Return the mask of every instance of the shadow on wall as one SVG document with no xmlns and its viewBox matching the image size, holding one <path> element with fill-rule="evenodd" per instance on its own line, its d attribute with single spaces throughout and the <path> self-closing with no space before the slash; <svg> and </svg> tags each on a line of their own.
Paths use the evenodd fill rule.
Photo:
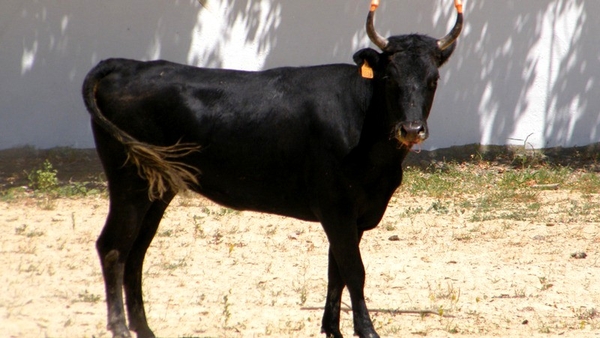
<svg viewBox="0 0 600 338">
<path fill-rule="evenodd" d="M 89 126 L 89 119 L 82 102 L 80 90 L 84 76 L 99 60 L 111 57 L 124 57 L 140 59 L 163 58 L 185 63 L 193 28 L 200 8 L 196 0 L 154 1 L 143 0 L 65 1 L 6 0 L 0 13 L 0 109 L 0 148 L 29 145 L 45 148 L 57 146 L 92 147 L 93 143 Z"/>
<path fill-rule="evenodd" d="M 538 22 L 543 22 L 543 28 L 549 27 L 552 33 L 549 52 L 553 54 L 559 54 L 559 58 L 542 66 L 547 68 L 550 76 L 546 82 L 549 94 L 545 111 L 555 111 L 554 115 L 547 114 L 544 121 L 548 127 L 545 131 L 546 142 L 559 143 L 575 140 L 581 140 L 580 145 L 600 141 L 600 103 L 599 99 L 600 63 L 600 46 L 597 35 L 600 31 L 600 22 L 596 19 L 600 11 L 600 2 L 579 0 L 572 2 L 561 1 L 554 6 L 549 6 L 547 10 L 548 17 L 537 17 Z M 557 40 L 556 36 L 562 32 L 567 32 L 566 38 Z M 575 27 L 566 27 L 569 21 L 577 22 Z"/>
<path fill-rule="evenodd" d="M 187 58 L 187 63 L 199 66 L 214 68 L 226 68 L 256 70 L 263 68 L 265 58 L 275 44 L 280 23 L 282 6 L 279 0 L 238 0 L 229 2 L 221 1 L 199 0 L 203 10 L 198 12 L 196 22 L 193 28 L 191 41 Z"/>
<path fill-rule="evenodd" d="M 0 149 L 29 144 L 44 148 L 59 146 L 92 147 L 93 143 L 87 115 L 80 96 L 80 86 L 85 75 L 98 61 L 111 57 L 122 57 L 146 60 L 161 59 L 204 66 L 244 69 L 260 69 L 265 67 L 266 60 L 276 48 L 282 27 L 288 32 L 282 36 L 301 36 L 295 43 L 296 48 L 313 45 L 305 54 L 316 52 L 309 58 L 284 58 L 287 54 L 269 65 L 298 65 L 331 62 L 332 46 L 321 47 L 322 40 L 315 38 L 322 29 L 332 25 L 339 28 L 329 33 L 330 38 L 343 32 L 331 18 L 344 22 L 345 27 L 355 25 L 341 15 L 335 5 L 323 5 L 322 1 L 310 0 L 307 7 L 317 7 L 321 13 L 318 18 L 296 3 L 279 0 L 236 0 L 227 2 L 212 0 L 128 0 L 39 2 L 34 0 L 7 0 L 0 15 L 0 67 L 2 74 L 0 83 Z M 349 47 L 342 60 L 352 60 Z"/>
<path fill-rule="evenodd" d="M 446 136 L 447 146 L 470 143 L 478 139 L 485 144 L 517 144 L 538 148 L 549 146 L 573 145 L 584 145 L 599 141 L 600 136 L 598 110 L 600 103 L 597 82 L 600 78 L 598 33 L 600 29 L 600 21 L 593 19 L 600 11 L 600 2 L 579 0 L 531 1 L 509 1 L 480 0 L 466 2 L 467 25 L 446 84 L 451 86 L 450 93 L 444 88 L 444 95 L 438 98 L 449 116 L 438 118 L 441 114 L 434 114 L 432 118 L 438 126 L 453 131 Z M 433 136 L 431 141 L 440 147 L 444 140 Z"/>
<path fill-rule="evenodd" d="M 199 13 L 187 62 L 201 66 L 220 68 L 250 69 L 254 70 L 286 66 L 301 66 L 340 62 L 351 63 L 354 52 L 370 45 L 364 29 L 364 24 L 369 5 L 369 0 L 349 1 L 340 0 L 325 2 L 318 0 L 295 1 L 275 0 L 235 0 L 228 3 L 206 0 L 200 0 L 205 10 Z"/>
<path fill-rule="evenodd" d="M 600 22 L 592 19 L 600 10 L 600 3 L 581 0 L 523 1 L 466 0 L 466 27 L 455 54 L 447 66 L 442 69 L 443 86 L 439 89 L 431 120 L 432 136 L 425 146 L 435 148 L 472 143 L 495 144 L 515 144 L 538 148 L 551 146 L 588 144 L 600 141 L 599 119 L 600 96 L 595 94 L 598 90 L 600 45 L 596 43 Z M 363 29 L 369 1 L 329 3 L 318 2 L 260 1 L 238 0 L 227 16 L 227 23 L 245 23 L 241 33 L 249 32 L 243 48 L 254 46 L 265 59 L 261 66 L 267 68 L 288 65 L 306 65 L 336 62 L 351 62 L 351 55 L 359 49 L 371 46 Z M 417 32 L 441 38 L 454 23 L 455 13 L 451 0 L 428 1 L 406 0 L 402 1 L 383 1 L 376 17 L 376 26 L 385 36 Z M 226 33 L 217 48 L 205 55 L 213 63 L 209 66 L 228 67 L 222 58 L 231 35 Z M 236 31 L 236 25 L 223 27 L 225 31 Z"/>
<path fill-rule="evenodd" d="M 353 1 L 216 0 L 126 0 L 42 2 L 31 0 L 7 0 L 0 15 L 0 70 L 0 148 L 29 144 L 44 148 L 56 146 L 93 147 L 88 117 L 81 101 L 80 86 L 87 71 L 100 60 L 110 57 L 123 57 L 148 60 L 158 58 L 201 66 L 244 69 L 259 69 L 288 65 L 293 66 L 340 62 L 351 63 L 354 51 L 370 46 L 363 28 L 369 0 Z M 583 145 L 598 141 L 600 95 L 596 95 L 600 73 L 597 34 L 600 30 L 600 21 L 592 19 L 600 13 L 600 2 L 580 0 L 525 1 L 466 0 L 466 26 L 454 56 L 441 72 L 442 80 L 430 120 L 432 135 L 425 146 L 435 148 L 472 143 L 497 144 L 530 144 L 536 147 L 560 145 Z M 455 15 L 451 0 L 406 0 L 402 1 L 383 1 L 376 17 L 376 26 L 383 35 L 390 35 L 417 32 L 439 37 L 444 35 L 454 22 Z"/>
</svg>

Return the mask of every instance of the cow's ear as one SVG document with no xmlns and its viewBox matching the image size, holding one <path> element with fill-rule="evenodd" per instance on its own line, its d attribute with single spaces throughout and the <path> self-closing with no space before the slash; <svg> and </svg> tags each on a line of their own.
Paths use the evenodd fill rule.
<svg viewBox="0 0 600 338">
<path fill-rule="evenodd" d="M 448 60 L 454 51 L 456 46 L 456 42 L 455 42 L 445 49 L 441 51 L 440 59 L 438 63 L 438 67 L 440 67 L 444 65 Z"/>
<path fill-rule="evenodd" d="M 360 50 L 353 55 L 353 59 L 354 61 L 359 67 L 363 65 L 366 60 L 371 67 L 375 68 L 379 65 L 380 55 L 376 50 L 370 48 L 367 48 Z"/>
</svg>

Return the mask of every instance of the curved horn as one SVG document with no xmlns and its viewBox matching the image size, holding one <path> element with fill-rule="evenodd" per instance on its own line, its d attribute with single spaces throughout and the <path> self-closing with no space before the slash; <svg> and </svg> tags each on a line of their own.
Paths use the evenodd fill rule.
<svg viewBox="0 0 600 338">
<path fill-rule="evenodd" d="M 462 30 L 463 26 L 463 11 L 462 0 L 455 0 L 455 5 L 457 12 L 457 17 L 456 22 L 454 26 L 450 32 L 444 37 L 438 40 L 438 46 L 440 50 L 444 50 L 453 44 L 459 36 Z"/>
<path fill-rule="evenodd" d="M 372 42 L 383 51 L 387 46 L 389 42 L 388 40 L 377 33 L 374 27 L 374 13 L 377 8 L 379 4 L 379 0 L 372 0 L 370 10 L 367 18 L 366 27 L 367 34 Z"/>
</svg>

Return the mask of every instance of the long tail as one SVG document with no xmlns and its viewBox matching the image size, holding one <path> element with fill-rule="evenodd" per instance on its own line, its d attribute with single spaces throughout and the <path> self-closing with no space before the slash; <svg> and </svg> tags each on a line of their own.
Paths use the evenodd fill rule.
<svg viewBox="0 0 600 338">
<path fill-rule="evenodd" d="M 100 63 L 88 73 L 83 84 L 82 91 L 84 102 L 94 122 L 104 129 L 124 146 L 127 156 L 126 163 L 131 163 L 137 167 L 139 175 L 148 181 L 149 185 L 148 195 L 150 200 L 162 199 L 163 195 L 170 191 L 177 192 L 185 190 L 192 184 L 198 184 L 199 169 L 177 160 L 200 150 L 200 146 L 196 144 L 178 142 L 171 146 L 158 146 L 139 141 L 135 138 L 122 130 L 103 115 L 97 104 L 96 97 L 96 92 L 99 81 L 111 73 L 118 70 L 119 64 L 115 61 L 108 60 Z"/>
</svg>

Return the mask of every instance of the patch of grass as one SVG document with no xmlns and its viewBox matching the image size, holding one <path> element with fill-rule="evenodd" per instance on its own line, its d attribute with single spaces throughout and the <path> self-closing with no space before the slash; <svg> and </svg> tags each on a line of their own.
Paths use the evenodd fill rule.
<svg viewBox="0 0 600 338">
<path fill-rule="evenodd" d="M 69 198 L 84 197 L 92 195 L 106 194 L 107 190 L 106 182 L 99 176 L 92 181 L 71 181 L 61 182 L 58 177 L 58 171 L 47 158 L 40 166 L 29 170 L 25 170 L 28 183 L 26 187 L 12 187 L 0 191 L 0 200 L 6 202 L 12 202 L 22 198 L 33 197 L 38 200 L 37 204 L 42 209 L 47 210 L 51 210 L 55 209 L 57 204 L 56 199 L 61 198 Z"/>
<path fill-rule="evenodd" d="M 4 190 L 0 190 L 0 201 L 5 202 L 12 202 L 24 197 L 27 196 L 27 189 L 24 187 L 13 187 L 15 188 L 11 188 Z"/>
<path fill-rule="evenodd" d="M 470 222 L 480 222 L 493 220 L 554 222 L 557 218 L 565 222 L 586 221 L 600 221 L 600 207 L 595 201 L 595 197 L 600 191 L 600 175 L 596 172 L 586 172 L 581 169 L 575 170 L 565 166 L 545 164 L 543 154 L 536 153 L 534 161 L 529 157 L 521 158 L 518 166 L 482 160 L 463 163 L 436 163 L 424 169 L 409 167 L 405 168 L 403 183 L 400 194 L 408 194 L 417 197 L 424 196 L 434 199 L 429 207 L 417 207 L 411 206 L 404 210 L 400 217 L 409 218 L 426 211 L 442 215 L 464 214 Z M 555 189 L 580 194 L 572 203 L 564 208 L 555 206 L 545 197 Z M 566 210 L 567 217 L 563 216 Z"/>
<path fill-rule="evenodd" d="M 597 203 L 594 203 L 586 201 L 579 201 L 571 200 L 569 206 L 566 210 L 566 215 L 568 215 L 569 219 L 573 219 L 583 221 L 589 221 L 591 222 L 600 221 L 600 211 Z"/>
<path fill-rule="evenodd" d="M 571 190 L 580 192 L 584 194 L 596 194 L 600 193 L 600 174 L 593 172 L 582 172 L 572 175 L 576 176 L 570 184 Z"/>
<path fill-rule="evenodd" d="M 83 197 L 93 195 L 99 195 L 105 193 L 106 191 L 105 187 L 100 187 L 98 183 L 90 182 L 69 182 L 66 184 L 60 185 L 55 191 L 59 197 Z"/>
</svg>

